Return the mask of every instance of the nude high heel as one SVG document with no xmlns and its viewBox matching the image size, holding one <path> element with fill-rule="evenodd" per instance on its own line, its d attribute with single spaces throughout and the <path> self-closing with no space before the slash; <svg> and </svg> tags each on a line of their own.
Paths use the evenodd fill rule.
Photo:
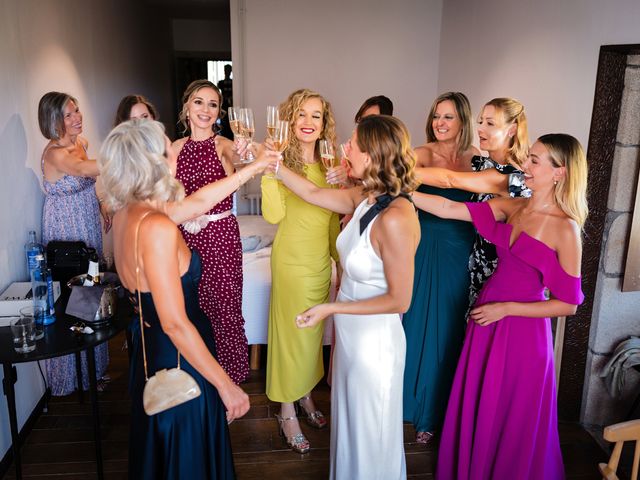
<svg viewBox="0 0 640 480">
<path fill-rule="evenodd" d="M 310 444 L 307 438 L 301 433 L 297 433 L 290 437 L 287 437 L 284 432 L 284 422 L 298 419 L 294 416 L 291 417 L 283 418 L 278 414 L 274 414 L 279 424 L 279 431 L 280 435 L 289 447 L 295 452 L 302 454 L 307 454 L 310 450 Z"/>
<path fill-rule="evenodd" d="M 322 429 L 326 427 L 328 423 L 326 419 L 321 411 L 316 409 L 315 411 L 311 412 L 307 411 L 302 404 L 302 400 L 310 400 L 310 396 L 304 396 L 299 399 L 295 404 L 304 412 L 306 416 L 305 418 L 307 423 L 311 426 L 318 429 Z"/>
</svg>

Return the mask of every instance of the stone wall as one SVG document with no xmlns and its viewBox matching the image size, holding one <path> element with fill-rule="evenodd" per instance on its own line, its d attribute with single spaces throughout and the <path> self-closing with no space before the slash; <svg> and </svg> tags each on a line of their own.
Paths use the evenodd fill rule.
<svg viewBox="0 0 640 480">
<path fill-rule="evenodd" d="M 606 389 L 604 380 L 599 375 L 619 342 L 631 335 L 640 336 L 640 292 L 622 292 L 622 283 L 640 166 L 640 55 L 629 55 L 627 63 L 624 87 L 608 201 L 608 209 L 591 326 L 581 418 L 584 424 L 602 426 L 625 420 L 633 401 L 640 391 L 640 374 L 632 370 L 627 373 L 625 389 L 621 398 L 615 399 L 610 396 Z"/>
</svg>

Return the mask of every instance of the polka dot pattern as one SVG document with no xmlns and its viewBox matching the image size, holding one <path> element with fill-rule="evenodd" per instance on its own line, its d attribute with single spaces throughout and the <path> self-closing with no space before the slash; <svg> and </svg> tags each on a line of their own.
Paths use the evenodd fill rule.
<svg viewBox="0 0 640 480">
<path fill-rule="evenodd" d="M 202 275 L 199 285 L 199 302 L 200 306 L 211 322 L 216 345 L 217 360 L 234 382 L 241 383 L 247 378 L 249 372 L 248 349 L 242 313 L 242 253 L 238 223 L 236 217 L 232 215 L 217 221 L 211 222 L 196 235 L 188 233 L 180 226 L 180 230 L 189 248 L 198 251 L 202 260 Z M 176 177 L 183 183 L 187 196 L 208 184 L 226 177 L 224 169 L 216 151 L 214 137 L 201 141 L 187 140 L 178 157 Z M 217 214 L 231 209 L 234 202 L 230 195 L 210 210 L 207 214 Z"/>
</svg>

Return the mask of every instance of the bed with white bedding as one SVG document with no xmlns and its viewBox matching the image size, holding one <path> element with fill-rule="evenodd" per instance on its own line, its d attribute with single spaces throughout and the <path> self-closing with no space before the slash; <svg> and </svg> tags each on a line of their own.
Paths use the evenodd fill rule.
<svg viewBox="0 0 640 480">
<path fill-rule="evenodd" d="M 267 344 L 267 339 L 270 295 L 271 287 L 271 273 L 270 264 L 271 246 L 277 230 L 277 225 L 271 225 L 264 220 L 261 215 L 238 215 L 238 219 L 243 247 L 243 296 L 242 309 L 245 322 L 245 330 L 249 345 Z M 325 324 L 324 344 L 331 344 L 332 322 L 330 318 Z M 335 291 L 335 267 L 332 282 L 332 298 Z"/>
</svg>

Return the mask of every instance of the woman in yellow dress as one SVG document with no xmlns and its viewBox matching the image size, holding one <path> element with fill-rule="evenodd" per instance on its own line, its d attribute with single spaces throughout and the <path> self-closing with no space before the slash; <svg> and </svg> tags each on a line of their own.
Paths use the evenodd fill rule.
<svg viewBox="0 0 640 480">
<path fill-rule="evenodd" d="M 302 432 L 295 413 L 294 402 L 298 402 L 306 415 L 307 423 L 316 428 L 323 428 L 328 424 L 321 412 L 317 410 L 310 393 L 324 374 L 322 351 L 323 323 L 309 329 L 298 329 L 295 322 L 296 315 L 314 305 L 328 301 L 332 273 L 331 258 L 337 261 L 335 242 L 339 229 L 339 217 L 329 210 L 309 204 L 294 194 L 275 178 L 262 177 L 262 209 L 265 220 L 279 226 L 273 245 L 271 260 L 272 284 L 269 319 L 266 394 L 270 400 L 281 403 L 281 412 L 277 416 L 281 434 L 291 449 L 299 453 L 309 452 L 310 444 Z M 284 164 L 320 187 L 327 187 L 327 172 L 319 160 L 319 139 L 326 139 L 335 147 L 336 140 L 334 116 L 330 104 L 319 94 L 307 89 L 294 91 L 279 108 L 280 119 L 290 123 L 289 145 L 283 154 Z M 333 179 L 336 172 L 332 171 L 329 180 Z"/>
</svg>

